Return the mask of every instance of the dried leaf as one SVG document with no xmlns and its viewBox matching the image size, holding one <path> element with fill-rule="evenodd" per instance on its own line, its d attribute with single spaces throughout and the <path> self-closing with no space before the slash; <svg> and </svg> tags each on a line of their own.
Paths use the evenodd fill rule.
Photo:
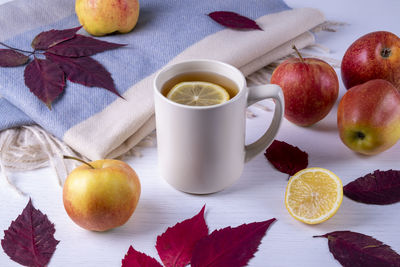
<svg viewBox="0 0 400 267">
<path fill-rule="evenodd" d="M 233 12 L 225 11 L 217 11 L 209 14 L 207 15 L 210 17 L 215 21 L 220 24 L 229 28 L 238 29 L 251 29 L 262 30 L 257 23 L 253 20 Z"/>
<path fill-rule="evenodd" d="M 1 240 L 1 244 L 4 251 L 13 261 L 25 266 L 33 266 L 37 267 L 42 266 L 46 266 L 49 262 L 59 242 L 54 237 L 55 229 L 54 224 L 49 221 L 46 215 L 45 215 L 39 210 L 33 207 L 31 200 L 30 199 L 23 211 L 4 233 L 4 239 Z"/>
<path fill-rule="evenodd" d="M 264 154 L 270 163 L 277 169 L 281 172 L 289 174 L 291 176 L 297 172 L 308 167 L 308 154 L 297 147 L 295 147 L 287 143 L 282 141 L 274 140 L 274 142 L 269 146 Z"/>
<path fill-rule="evenodd" d="M 45 50 L 53 46 L 70 39 L 74 38 L 75 35 L 78 30 L 82 28 L 82 26 L 75 27 L 75 28 L 60 30 L 52 30 L 39 33 L 33 40 L 31 44 L 32 48 L 36 50 Z"/>
<path fill-rule="evenodd" d="M 71 57 L 81 57 L 94 55 L 94 54 L 108 50 L 115 49 L 126 45 L 124 44 L 118 44 L 99 40 L 94 38 L 76 34 L 74 38 L 71 39 L 58 44 L 48 49 L 47 52 L 62 56 Z"/>
<path fill-rule="evenodd" d="M 65 79 L 63 70 L 59 66 L 59 65 L 49 60 L 43 60 L 35 58 L 32 62 L 29 63 L 25 69 L 24 74 L 25 83 L 32 93 L 34 94 L 42 101 L 51 109 L 51 103 L 63 92 L 65 85 Z"/>
<path fill-rule="evenodd" d="M 276 220 L 274 218 L 267 221 L 244 224 L 234 228 L 228 227 L 220 230 L 216 230 L 208 236 L 203 238 L 198 241 L 193 252 L 193 256 L 191 262 L 191 267 L 201 267 L 205 266 L 212 267 L 236 267 L 245 266 L 254 255 L 258 248 L 262 239 L 270 225 Z"/>
<path fill-rule="evenodd" d="M 178 223 L 174 226 L 169 228 L 161 235 L 157 237 L 156 249 L 162 261 L 166 267 L 183 267 L 190 263 L 194 247 L 197 241 L 208 235 L 208 229 L 204 217 L 205 206 L 204 205 L 199 213 L 190 219 Z"/>
<path fill-rule="evenodd" d="M 381 205 L 392 204 L 400 201 L 400 171 L 393 170 L 383 171 L 377 170 L 372 173 L 368 174 L 363 177 L 357 179 L 344 186 L 343 191 L 346 196 L 352 200 L 364 203 L 371 204 L 376 204 Z"/>
<path fill-rule="evenodd" d="M 27 65 L 24 72 L 25 85 L 42 101 L 51 109 L 51 104 L 63 91 L 65 87 L 65 72 L 70 81 L 92 87 L 102 87 L 121 97 L 122 97 L 116 90 L 115 85 L 110 73 L 97 61 L 88 57 L 97 53 L 112 49 L 115 49 L 126 45 L 107 42 L 77 34 L 75 33 L 82 27 L 61 30 L 53 30 L 42 32 L 35 37 L 31 44 L 35 51 L 31 52 L 34 56 L 34 60 Z M 29 61 L 29 57 L 15 51 L 19 49 L 0 49 L 0 67 L 4 67 L 17 66 L 25 64 Z M 45 54 L 48 59 L 44 60 L 36 58 L 36 54 Z M 36 50 L 45 50 L 45 53 L 39 52 Z M 9 47 L 7 44 L 1 44 L 4 46 Z M 66 58 L 71 56 L 71 59 Z"/>
<path fill-rule="evenodd" d="M 132 246 L 130 246 L 127 253 L 122 261 L 122 267 L 162 267 L 162 265 L 155 259 L 145 254 L 135 250 Z"/>
<path fill-rule="evenodd" d="M 61 69 L 65 72 L 67 79 L 72 82 L 81 84 L 90 87 L 100 87 L 106 89 L 115 94 L 121 97 L 121 96 L 117 91 L 115 87 L 114 82 L 110 73 L 100 63 L 93 59 L 89 57 L 84 57 L 74 58 L 59 56 L 47 52 L 43 54 L 47 57 L 47 59 L 59 65 Z"/>
<path fill-rule="evenodd" d="M 0 67 L 12 67 L 19 66 L 23 65 L 27 63 L 29 59 L 29 56 L 27 56 L 19 52 L 9 49 L 0 49 Z"/>
<path fill-rule="evenodd" d="M 328 239 L 328 243 L 329 249 L 337 261 L 338 260 L 344 267 L 370 267 L 385 266 L 400 267 L 400 255 L 391 249 L 390 246 L 386 245 L 370 236 L 369 236 L 355 232 L 347 231 L 336 231 L 320 236 L 313 236 L 316 237 L 324 237 Z"/>
</svg>

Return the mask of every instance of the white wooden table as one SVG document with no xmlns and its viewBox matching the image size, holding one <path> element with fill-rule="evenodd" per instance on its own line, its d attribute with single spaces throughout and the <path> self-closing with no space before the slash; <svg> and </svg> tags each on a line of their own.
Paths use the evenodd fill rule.
<svg viewBox="0 0 400 267">
<path fill-rule="evenodd" d="M 58 184 L 52 169 L 48 168 L 22 173 L 12 174 L 11 178 L 21 189 L 30 195 L 35 206 L 45 213 L 56 226 L 55 238 L 61 240 L 50 263 L 50 266 L 120 266 L 121 260 L 131 244 L 140 251 L 159 259 L 155 247 L 156 237 L 177 222 L 193 216 L 206 204 L 206 220 L 211 230 L 228 226 L 235 226 L 248 222 L 266 220 L 274 217 L 279 220 L 271 226 L 249 266 L 340 266 L 328 250 L 327 239 L 315 239 L 311 236 L 338 230 L 352 230 L 373 236 L 391 246 L 400 253 L 399 209 L 400 203 L 387 206 L 379 206 L 360 204 L 345 198 L 337 214 L 331 219 L 319 225 L 312 226 L 303 224 L 293 219 L 286 210 L 284 203 L 284 194 L 288 176 L 276 171 L 261 154 L 246 165 L 242 177 L 235 185 L 219 193 L 205 196 L 188 195 L 175 190 L 158 177 L 156 147 L 143 149 L 143 157 L 130 157 L 127 161 L 137 172 L 142 182 L 142 195 L 136 211 L 126 225 L 105 233 L 89 232 L 78 227 L 67 216 L 62 203 L 62 189 Z M 331 170 L 339 176 L 345 184 L 354 179 L 375 170 L 400 169 L 400 143 L 382 154 L 372 157 L 364 157 L 357 155 L 345 147 L 339 139 L 336 124 L 337 104 L 327 117 L 316 125 L 309 128 L 300 128 L 285 120 L 277 138 L 299 147 L 309 153 L 309 166 L 323 167 Z M 291 7 L 315 7 L 323 11 L 328 19 L 350 24 L 342 27 L 336 33 L 322 32 L 317 35 L 317 42 L 331 49 L 331 54 L 324 54 L 316 50 L 312 52 L 340 60 L 348 46 L 358 37 L 371 31 L 382 30 L 391 31 L 400 37 L 400 1 L 396 0 L 375 1 L 353 0 L 320 1 L 316 0 L 286 0 Z M 7 229 L 11 221 L 15 219 L 27 203 L 28 199 L 20 196 L 7 186 L 2 176 L 0 182 L 0 230 Z M 258 117 L 248 121 L 248 142 L 257 138 L 264 130 L 270 114 L 261 110 L 253 108 Z M 18 266 L 0 249 L 0 266 Z M 346 91 L 341 82 L 339 99 Z M 1 4 L 10 0 L 0 0 Z"/>
</svg>

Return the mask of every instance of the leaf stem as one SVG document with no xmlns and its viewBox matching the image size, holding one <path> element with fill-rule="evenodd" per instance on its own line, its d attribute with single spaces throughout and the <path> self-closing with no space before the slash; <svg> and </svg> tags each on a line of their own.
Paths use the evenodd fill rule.
<svg viewBox="0 0 400 267">
<path fill-rule="evenodd" d="M 293 49 L 295 50 L 300 59 L 302 63 L 306 63 L 305 62 L 303 58 L 295 45 L 293 45 L 292 48 Z"/>
<path fill-rule="evenodd" d="M 16 48 L 10 46 L 2 42 L 0 42 L 0 45 L 4 46 L 10 49 L 25 53 L 29 53 L 31 55 L 35 53 L 35 51 L 29 51 L 23 50 Z"/>
<path fill-rule="evenodd" d="M 92 165 L 85 161 L 76 157 L 69 156 L 65 155 L 63 155 L 63 158 L 66 159 L 70 159 L 75 160 L 87 165 L 88 166 L 93 169 L 95 169 Z"/>
</svg>

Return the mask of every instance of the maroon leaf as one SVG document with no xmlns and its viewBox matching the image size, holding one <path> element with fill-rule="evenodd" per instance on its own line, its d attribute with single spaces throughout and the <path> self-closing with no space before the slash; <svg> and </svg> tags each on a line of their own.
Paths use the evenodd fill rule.
<svg viewBox="0 0 400 267">
<path fill-rule="evenodd" d="M 46 215 L 45 215 L 39 210 L 33 207 L 31 200 L 29 200 L 28 204 L 20 215 L 13 221 L 8 229 L 4 231 L 4 237 L 1 241 L 1 245 L 5 253 L 14 261 L 25 266 L 33 266 L 37 267 L 42 266 L 46 266 L 49 262 L 54 252 L 59 241 L 54 238 L 55 229 L 54 224 L 49 221 Z"/>
<path fill-rule="evenodd" d="M 236 267 L 245 266 L 254 255 L 257 250 L 261 240 L 269 227 L 276 219 L 271 219 L 266 221 L 246 224 L 233 228 L 229 227 L 212 232 L 209 236 L 205 237 L 198 241 L 194 249 L 191 264 L 192 267 L 200 267 L 204 266 L 213 267 Z"/>
<path fill-rule="evenodd" d="M 82 26 L 77 27 L 69 29 L 59 30 L 53 30 L 42 32 L 35 37 L 32 42 L 31 45 L 35 50 L 45 50 L 53 46 L 65 41 L 73 38 L 78 30 L 82 28 Z"/>
<path fill-rule="evenodd" d="M 27 56 L 19 52 L 9 49 L 0 49 L 0 67 L 12 67 L 19 66 L 23 65 L 27 63 L 29 59 L 29 56 Z"/>
<path fill-rule="evenodd" d="M 344 267 L 370 267 L 385 266 L 400 267 L 400 255 L 391 249 L 390 246 L 386 245 L 370 236 L 350 231 L 336 231 L 320 236 L 313 236 L 316 237 L 324 237 L 328 239 L 328 244 L 330 252 L 333 254 L 334 258 L 340 262 Z"/>
<path fill-rule="evenodd" d="M 43 60 L 35 58 L 31 63 L 29 63 L 25 69 L 24 74 L 25 83 L 32 93 L 34 94 L 42 101 L 51 109 L 51 103 L 63 92 L 65 85 L 65 79 L 63 70 L 59 66 L 59 65 L 49 60 Z"/>
<path fill-rule="evenodd" d="M 262 30 L 257 23 L 253 20 L 233 12 L 225 11 L 217 11 L 209 14 L 207 15 L 210 17 L 215 21 L 220 24 L 229 28 L 238 29 L 253 29 Z"/>
<path fill-rule="evenodd" d="M 392 204 L 400 201 L 400 171 L 393 170 L 383 171 L 376 170 L 372 173 L 368 174 L 363 177 L 357 179 L 344 186 L 343 191 L 346 196 L 352 200 L 364 203 L 371 204 L 376 204 L 381 205 Z"/>
<path fill-rule="evenodd" d="M 308 154 L 297 147 L 295 147 L 287 143 L 282 141 L 274 140 L 274 142 L 269 146 L 264 154 L 268 160 L 275 168 L 284 173 L 286 173 L 292 176 L 297 172 L 308 167 Z"/>
<path fill-rule="evenodd" d="M 103 41 L 82 35 L 76 34 L 74 38 L 63 42 L 49 48 L 47 51 L 54 54 L 69 57 L 81 57 L 94 55 L 94 54 L 108 50 L 115 49 L 126 45 L 124 44 L 119 44 Z"/>
<path fill-rule="evenodd" d="M 68 57 L 59 56 L 46 52 L 44 54 L 48 60 L 50 60 L 56 64 L 58 64 L 65 73 L 68 79 L 72 82 L 81 84 L 90 87 L 100 87 L 108 90 L 117 95 L 121 98 L 121 96 L 117 91 L 110 73 L 97 61 L 89 57 L 70 58 Z"/>
<path fill-rule="evenodd" d="M 166 267 L 183 267 L 190 263 L 194 247 L 197 241 L 208 235 L 208 228 L 204 219 L 204 215 L 205 205 L 198 214 L 191 218 L 176 224 L 174 227 L 170 227 L 161 235 L 157 237 L 156 249 L 162 261 Z"/>
<path fill-rule="evenodd" d="M 130 246 L 127 253 L 122 261 L 122 267 L 162 267 L 162 266 L 158 261 L 151 257 L 143 253 L 137 251 L 131 246 Z"/>
</svg>

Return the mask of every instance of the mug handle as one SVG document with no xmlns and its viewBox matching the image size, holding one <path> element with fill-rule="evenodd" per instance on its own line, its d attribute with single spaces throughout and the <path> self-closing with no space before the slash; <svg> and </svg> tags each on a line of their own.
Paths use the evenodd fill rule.
<svg viewBox="0 0 400 267">
<path fill-rule="evenodd" d="M 284 113 L 284 97 L 282 89 L 277 85 L 273 84 L 264 85 L 256 86 L 249 87 L 248 106 L 249 106 L 261 100 L 268 98 L 272 98 L 277 101 L 275 101 L 275 106 L 273 118 L 271 123 L 269 127 L 263 135 L 256 141 L 251 144 L 245 146 L 245 162 L 251 161 L 250 160 L 265 149 L 271 144 L 275 137 L 279 129 Z"/>
</svg>

